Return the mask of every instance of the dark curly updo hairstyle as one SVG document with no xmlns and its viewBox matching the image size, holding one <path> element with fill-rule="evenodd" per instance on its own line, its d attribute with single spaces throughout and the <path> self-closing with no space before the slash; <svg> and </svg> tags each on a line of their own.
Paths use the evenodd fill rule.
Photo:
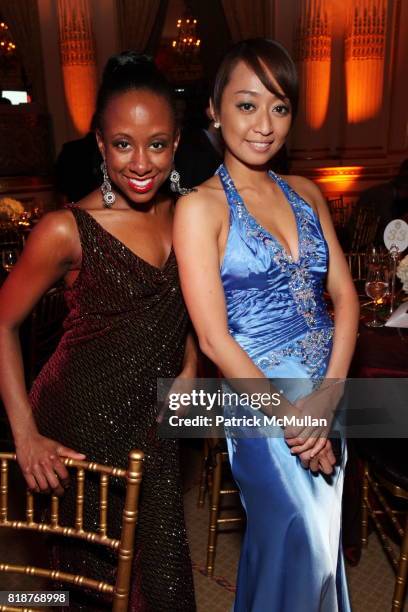
<svg viewBox="0 0 408 612">
<path fill-rule="evenodd" d="M 146 90 L 164 98 L 167 102 L 172 112 L 176 125 L 176 111 L 175 102 L 172 89 L 164 75 L 159 71 L 152 58 L 146 55 L 132 51 L 126 51 L 110 57 L 104 69 L 101 85 L 97 97 L 96 110 L 94 118 L 94 125 L 96 129 L 102 130 L 103 118 L 103 114 L 110 99 L 115 96 L 122 93 L 133 90 Z"/>
<path fill-rule="evenodd" d="M 270 72 L 290 103 L 292 116 L 293 119 L 297 113 L 299 91 L 297 69 L 292 59 L 287 51 L 281 44 L 274 40 L 262 38 L 255 38 L 242 41 L 234 45 L 224 58 L 217 72 L 215 80 L 212 100 L 216 114 L 220 111 L 223 92 L 229 81 L 231 73 L 237 64 L 242 61 L 253 70 L 264 86 L 271 92 L 278 97 L 282 95 L 277 89 L 270 77 Z"/>
</svg>

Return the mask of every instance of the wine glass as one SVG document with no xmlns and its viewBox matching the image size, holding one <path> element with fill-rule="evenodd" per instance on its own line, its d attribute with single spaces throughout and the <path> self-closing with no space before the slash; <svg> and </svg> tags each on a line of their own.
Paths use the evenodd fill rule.
<svg viewBox="0 0 408 612">
<path fill-rule="evenodd" d="M 383 299 L 387 294 L 389 290 L 389 271 L 380 258 L 371 258 L 371 259 L 367 272 L 367 276 L 365 284 L 365 289 L 367 296 L 371 298 L 374 302 L 373 319 L 365 323 L 367 326 L 375 328 L 384 326 L 384 322 L 377 319 L 378 304 L 383 302 Z"/>
<path fill-rule="evenodd" d="M 8 273 L 12 269 L 17 262 L 18 258 L 18 253 L 17 249 L 6 249 L 2 251 L 2 266 Z"/>
</svg>

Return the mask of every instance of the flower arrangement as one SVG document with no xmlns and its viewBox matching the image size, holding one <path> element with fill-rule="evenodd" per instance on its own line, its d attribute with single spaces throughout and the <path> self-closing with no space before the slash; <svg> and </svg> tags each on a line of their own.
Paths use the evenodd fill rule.
<svg viewBox="0 0 408 612">
<path fill-rule="evenodd" d="M 24 211 L 23 205 L 18 201 L 12 198 L 6 197 L 0 199 L 0 221 L 13 221 L 17 219 L 21 216 Z"/>
<path fill-rule="evenodd" d="M 403 287 L 404 292 L 408 293 L 408 255 L 406 255 L 400 262 L 398 266 L 396 274 L 401 281 L 403 285 L 402 289 Z"/>
</svg>

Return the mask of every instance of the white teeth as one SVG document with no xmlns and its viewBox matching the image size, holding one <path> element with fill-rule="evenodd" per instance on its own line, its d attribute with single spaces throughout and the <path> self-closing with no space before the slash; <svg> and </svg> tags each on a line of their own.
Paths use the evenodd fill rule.
<svg viewBox="0 0 408 612">
<path fill-rule="evenodd" d="M 129 182 L 138 187 L 140 187 L 142 188 L 148 185 L 152 180 L 153 179 L 149 178 L 144 180 L 128 179 L 129 181 Z"/>
<path fill-rule="evenodd" d="M 256 142 L 252 141 L 251 140 L 250 145 L 259 150 L 264 150 L 268 148 L 271 143 L 267 142 L 268 143 L 260 142 Z"/>
</svg>

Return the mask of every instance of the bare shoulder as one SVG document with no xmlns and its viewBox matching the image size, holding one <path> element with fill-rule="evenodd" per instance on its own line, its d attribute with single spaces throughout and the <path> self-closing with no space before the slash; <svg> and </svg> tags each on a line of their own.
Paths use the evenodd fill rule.
<svg viewBox="0 0 408 612">
<path fill-rule="evenodd" d="M 27 242 L 27 249 L 32 250 L 46 249 L 65 258 L 73 259 L 80 255 L 81 247 L 77 227 L 74 216 L 69 209 L 64 209 L 47 213 L 40 221 L 32 231 L 29 239 Z"/>
<path fill-rule="evenodd" d="M 314 210 L 318 215 L 321 208 L 325 206 L 325 200 L 318 186 L 311 180 L 305 177 L 294 175 L 289 175 L 282 177 L 290 186 L 293 190 L 301 196 Z"/>
<path fill-rule="evenodd" d="M 38 235 L 38 234 L 47 235 L 51 238 L 54 236 L 60 239 L 69 237 L 76 232 L 76 225 L 74 217 L 69 209 L 61 209 L 63 210 L 53 211 L 44 215 L 38 224 L 37 224 L 32 233 Z"/>
<path fill-rule="evenodd" d="M 208 222 L 222 222 L 228 212 L 228 207 L 222 186 L 217 176 L 214 176 L 203 183 L 188 195 L 179 197 L 176 206 L 176 216 L 186 216 L 199 219 L 205 218 Z"/>
</svg>

